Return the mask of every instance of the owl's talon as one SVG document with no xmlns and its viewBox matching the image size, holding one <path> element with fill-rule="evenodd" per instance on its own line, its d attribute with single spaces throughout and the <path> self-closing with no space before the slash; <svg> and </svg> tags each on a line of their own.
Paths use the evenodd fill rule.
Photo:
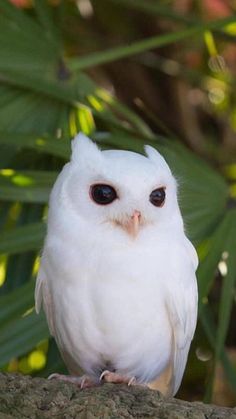
<svg viewBox="0 0 236 419">
<path fill-rule="evenodd" d="M 108 383 L 121 384 L 127 384 L 128 386 L 135 385 L 136 381 L 136 378 L 134 377 L 129 378 L 131 377 L 124 376 L 118 373 L 109 371 L 110 370 L 104 370 L 100 376 L 100 381 L 104 380 L 104 381 Z"/>
<path fill-rule="evenodd" d="M 101 374 L 99 378 L 99 381 L 102 381 L 106 375 L 110 374 L 111 372 L 107 370 L 104 370 Z"/>
<path fill-rule="evenodd" d="M 136 377 L 132 377 L 132 379 L 131 377 L 128 383 L 128 386 L 136 385 L 137 379 L 136 381 Z"/>
<path fill-rule="evenodd" d="M 82 389 L 92 387 L 97 385 L 97 383 L 95 383 L 87 376 L 85 375 L 81 377 L 81 381 L 80 388 Z"/>
<path fill-rule="evenodd" d="M 53 373 L 48 376 L 48 380 L 55 379 L 60 379 L 61 374 L 55 373 Z"/>
</svg>

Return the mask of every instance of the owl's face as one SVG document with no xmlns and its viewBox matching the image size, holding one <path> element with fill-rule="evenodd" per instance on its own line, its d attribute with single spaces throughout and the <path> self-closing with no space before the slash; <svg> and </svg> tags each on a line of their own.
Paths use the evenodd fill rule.
<svg viewBox="0 0 236 419">
<path fill-rule="evenodd" d="M 112 150 L 106 151 L 100 151 L 93 142 L 80 133 L 73 142 L 72 157 L 70 164 L 70 174 L 65 181 L 63 190 L 66 195 L 66 199 L 77 214 L 85 219 L 94 226 L 98 225 L 107 228 L 112 227 L 114 231 L 125 234 L 134 239 L 144 229 L 152 225 L 167 228 L 172 225 L 174 221 L 182 222 L 177 201 L 176 183 L 167 164 L 164 159 L 156 150 L 149 146 L 145 147 L 147 157 L 133 152 Z"/>
</svg>

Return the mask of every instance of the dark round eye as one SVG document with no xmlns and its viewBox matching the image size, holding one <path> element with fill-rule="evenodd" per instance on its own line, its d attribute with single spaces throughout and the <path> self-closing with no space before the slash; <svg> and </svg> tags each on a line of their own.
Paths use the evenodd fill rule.
<svg viewBox="0 0 236 419">
<path fill-rule="evenodd" d="M 164 204 L 166 193 L 165 194 L 165 189 L 163 186 L 152 191 L 150 195 L 149 199 L 152 204 L 157 207 L 162 207 Z"/>
<path fill-rule="evenodd" d="M 115 190 L 112 186 L 104 184 L 96 184 L 91 186 L 90 190 L 90 194 L 94 202 L 101 205 L 106 205 L 111 203 L 117 198 L 117 194 Z"/>
</svg>

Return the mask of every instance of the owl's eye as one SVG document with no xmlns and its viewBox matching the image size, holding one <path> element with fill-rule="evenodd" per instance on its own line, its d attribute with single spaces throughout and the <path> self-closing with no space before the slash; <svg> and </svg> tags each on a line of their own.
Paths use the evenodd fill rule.
<svg viewBox="0 0 236 419">
<path fill-rule="evenodd" d="M 91 186 L 90 190 L 90 194 L 94 202 L 101 205 L 106 205 L 112 203 L 116 198 L 117 200 L 117 194 L 115 190 L 112 186 L 104 184 L 96 184 Z"/>
<path fill-rule="evenodd" d="M 152 204 L 157 207 L 162 207 L 164 205 L 166 193 L 165 194 L 165 189 L 163 186 L 152 191 L 150 195 L 149 199 Z"/>
</svg>

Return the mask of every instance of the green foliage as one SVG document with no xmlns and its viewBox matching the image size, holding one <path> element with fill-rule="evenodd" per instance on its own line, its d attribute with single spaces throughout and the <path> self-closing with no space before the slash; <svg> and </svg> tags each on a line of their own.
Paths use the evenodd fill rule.
<svg viewBox="0 0 236 419">
<path fill-rule="evenodd" d="M 26 356 L 41 342 L 50 337 L 43 314 L 36 316 L 33 306 L 34 278 L 37 270 L 38 256 L 46 230 L 45 221 L 49 193 L 57 174 L 70 156 L 70 138 L 80 130 L 90 135 L 104 148 L 120 148 L 143 152 L 143 146 L 147 143 L 157 148 L 166 158 L 178 180 L 180 205 L 184 216 L 188 235 L 198 247 L 200 259 L 198 274 L 199 284 L 199 326 L 192 349 L 192 353 L 207 340 L 213 354 L 213 362 L 209 364 L 206 390 L 207 398 L 211 399 L 212 385 L 216 368 L 220 359 L 231 387 L 236 391 L 236 371 L 227 354 L 226 343 L 235 296 L 236 266 L 234 254 L 236 246 L 236 210 L 231 208 L 235 206 L 235 195 L 230 192 L 228 179 L 221 173 L 226 173 L 222 164 L 232 162 L 232 151 L 221 155 L 221 148 L 214 143 L 211 132 L 206 134 L 209 138 L 202 148 L 176 137 L 166 122 L 153 115 L 152 111 L 144 106 L 142 116 L 106 90 L 96 78 L 81 72 L 94 67 L 98 65 L 110 63 L 125 57 L 133 57 L 134 63 L 151 68 L 150 72 L 159 72 L 167 63 L 165 58 L 149 59 L 143 52 L 159 47 L 176 44 L 186 48 L 193 42 L 203 45 L 203 35 L 206 30 L 214 30 L 219 37 L 231 41 L 231 34 L 226 32 L 226 25 L 235 21 L 235 15 L 203 23 L 200 17 L 181 14 L 163 2 L 161 7 L 154 1 L 146 2 L 139 0 L 99 0 L 105 6 L 109 3 L 111 12 L 106 23 L 99 10 L 98 1 L 93 1 L 92 5 L 97 15 L 95 29 L 79 13 L 73 2 L 61 1 L 53 8 L 47 1 L 35 0 L 35 7 L 28 10 L 18 9 L 7 0 L 2 0 L 0 7 L 0 185 L 0 224 L 1 228 L 0 259 L 0 368 L 10 370 L 19 368 L 18 360 Z M 123 41 L 123 46 L 103 48 L 102 27 L 106 24 L 106 29 L 111 36 L 120 39 L 119 31 L 109 27 L 109 18 L 115 22 L 114 12 L 126 17 L 127 9 L 137 13 L 141 11 L 160 21 L 165 18 L 172 25 L 182 25 L 172 30 L 137 41 L 132 38 Z M 233 77 L 219 71 L 214 77 L 197 69 L 177 72 L 173 76 L 205 89 L 210 80 L 228 86 L 236 82 Z M 45 376 L 55 368 L 63 370 L 63 365 L 54 343 L 50 338 L 46 368 L 39 373 Z M 219 290 L 219 302 L 212 298 L 215 289 Z M 189 367 L 189 371 L 194 370 L 194 363 L 202 361 L 196 359 Z M 78 35 L 85 46 L 78 47 Z M 90 45 L 101 52 L 91 53 Z M 220 109 L 214 108 L 212 112 L 215 116 Z M 98 41 L 94 40 L 93 29 L 97 34 Z M 137 20 L 133 22 L 137 31 Z"/>
</svg>

